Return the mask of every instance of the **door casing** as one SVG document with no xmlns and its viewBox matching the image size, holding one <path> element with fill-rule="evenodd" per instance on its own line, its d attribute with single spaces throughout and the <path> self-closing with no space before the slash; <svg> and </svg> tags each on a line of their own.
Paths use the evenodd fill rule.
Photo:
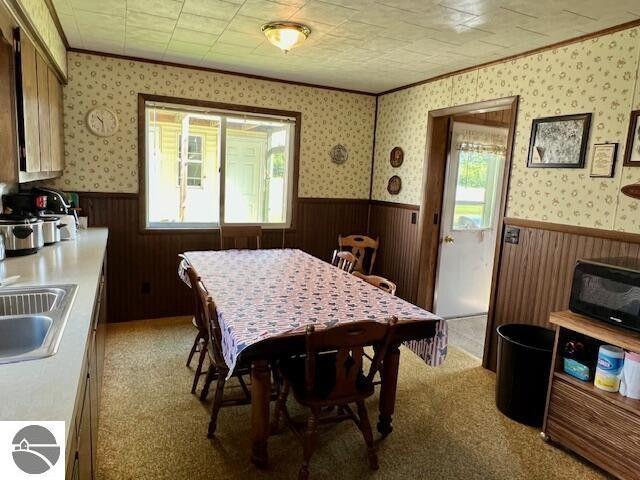
<svg viewBox="0 0 640 480">
<path fill-rule="evenodd" d="M 449 160 L 449 149 L 451 141 L 450 124 L 454 117 L 462 115 L 476 114 L 510 109 L 508 139 L 500 200 L 490 299 L 487 322 L 487 329 L 483 359 L 483 367 L 488 368 L 487 348 L 493 324 L 499 267 L 502 251 L 502 242 L 512 160 L 519 96 L 512 96 L 503 98 L 430 111 L 428 117 L 421 208 L 422 213 L 419 217 L 419 267 L 417 297 L 417 304 L 428 310 L 432 310 L 434 298 L 440 243 L 440 234 L 446 167 Z"/>
</svg>

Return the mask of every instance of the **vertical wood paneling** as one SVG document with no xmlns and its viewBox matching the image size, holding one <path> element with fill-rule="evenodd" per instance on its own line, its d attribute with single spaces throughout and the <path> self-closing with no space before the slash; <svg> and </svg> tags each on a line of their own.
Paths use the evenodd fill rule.
<svg viewBox="0 0 640 480">
<path fill-rule="evenodd" d="M 418 225 L 411 223 L 412 213 L 418 215 L 418 207 L 413 208 L 378 202 L 372 202 L 370 215 L 369 236 L 380 238 L 379 252 L 374 267 L 374 272 L 385 277 L 397 284 L 397 296 L 416 304 L 419 263 L 419 250 Z"/>
<path fill-rule="evenodd" d="M 108 303 L 111 321 L 121 321 L 187 314 L 192 308 L 188 290 L 182 285 L 177 276 L 178 254 L 190 250 L 202 250 L 219 249 L 220 242 L 218 232 L 176 233 L 140 233 L 138 219 L 139 212 L 138 196 L 134 194 L 101 194 L 81 193 L 80 206 L 88 217 L 90 226 L 103 226 L 109 228 L 108 262 L 109 266 Z M 337 247 L 337 234 L 361 233 L 366 231 L 368 202 L 360 200 L 298 199 L 298 219 L 296 228 L 285 232 L 283 240 L 283 231 L 265 231 L 263 240 L 264 248 L 296 247 L 306 251 L 320 258 L 328 259 L 333 249 Z"/>
<path fill-rule="evenodd" d="M 520 226 L 520 244 L 504 244 L 503 255 L 501 260 L 498 284 L 498 291 L 487 366 L 495 371 L 497 344 L 495 327 L 508 323 L 524 323 L 550 327 L 549 316 L 552 311 L 566 310 L 568 306 L 574 267 L 577 260 L 583 258 L 598 258 L 622 256 L 629 256 L 636 259 L 640 258 L 640 245 L 634 241 L 617 240 L 612 236 L 603 239 L 596 231 L 592 235 L 588 229 L 569 229 L 562 231 L 541 227 L 524 227 Z"/>
</svg>

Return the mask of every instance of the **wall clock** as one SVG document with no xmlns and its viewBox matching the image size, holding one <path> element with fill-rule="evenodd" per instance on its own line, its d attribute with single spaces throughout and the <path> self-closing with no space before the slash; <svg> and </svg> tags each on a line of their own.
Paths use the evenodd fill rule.
<svg viewBox="0 0 640 480">
<path fill-rule="evenodd" d="M 89 111 L 86 120 L 88 129 L 97 136 L 106 137 L 113 135 L 118 129 L 118 117 L 113 111 L 105 107 L 99 107 Z"/>
<path fill-rule="evenodd" d="M 337 144 L 330 150 L 330 155 L 332 162 L 338 165 L 342 165 L 347 161 L 348 157 L 348 152 L 345 146 L 341 144 Z"/>
</svg>

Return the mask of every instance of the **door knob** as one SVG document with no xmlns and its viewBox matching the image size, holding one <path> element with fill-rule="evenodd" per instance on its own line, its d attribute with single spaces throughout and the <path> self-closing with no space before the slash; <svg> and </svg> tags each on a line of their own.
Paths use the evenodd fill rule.
<svg viewBox="0 0 640 480">
<path fill-rule="evenodd" d="M 454 237 L 450 235 L 446 235 L 443 240 L 445 244 L 446 243 L 454 243 Z"/>
</svg>

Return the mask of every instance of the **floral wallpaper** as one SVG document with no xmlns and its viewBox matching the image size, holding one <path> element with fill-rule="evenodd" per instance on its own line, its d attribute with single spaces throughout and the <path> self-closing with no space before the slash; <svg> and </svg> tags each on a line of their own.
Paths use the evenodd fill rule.
<svg viewBox="0 0 640 480">
<path fill-rule="evenodd" d="M 296 111 L 302 112 L 302 124 L 299 181 L 299 197 L 351 198 L 366 199 L 369 195 L 371 157 L 373 145 L 373 130 L 376 97 L 253 79 L 232 75 L 70 52 L 69 59 L 68 85 L 64 88 L 64 111 L 66 164 L 64 174 L 56 183 L 59 187 L 74 191 L 138 192 L 137 93 L 144 93 Z M 97 106 L 105 106 L 114 110 L 119 118 L 119 130 L 113 137 L 97 138 L 88 131 L 85 120 L 88 111 Z M 337 143 L 345 144 L 349 156 L 348 161 L 341 165 L 332 164 L 329 151 Z"/>
<path fill-rule="evenodd" d="M 65 46 L 59 34 L 53 19 L 46 4 L 45 0 L 18 0 L 27 14 L 34 26 L 55 60 L 57 64 L 65 75 L 67 74 L 67 54 Z"/>
<path fill-rule="evenodd" d="M 373 199 L 414 204 L 421 203 L 422 187 L 422 171 L 425 152 L 427 115 L 432 109 L 515 95 L 520 95 L 507 216 L 600 228 L 640 232 L 640 203 L 619 193 L 621 185 L 640 179 L 640 169 L 621 167 L 631 107 L 640 108 L 640 95 L 637 83 L 640 47 L 640 29 L 633 28 L 476 70 L 379 97 L 375 155 Z M 526 167 L 532 120 L 540 117 L 593 112 L 587 161 L 585 169 L 532 169 Z M 619 142 L 615 176 L 611 179 L 589 178 L 592 144 L 604 142 Z M 388 160 L 389 151 L 397 144 L 406 150 L 405 163 L 400 169 L 391 169 Z M 386 184 L 392 170 L 403 178 L 403 189 L 397 197 L 387 193 Z"/>
</svg>

